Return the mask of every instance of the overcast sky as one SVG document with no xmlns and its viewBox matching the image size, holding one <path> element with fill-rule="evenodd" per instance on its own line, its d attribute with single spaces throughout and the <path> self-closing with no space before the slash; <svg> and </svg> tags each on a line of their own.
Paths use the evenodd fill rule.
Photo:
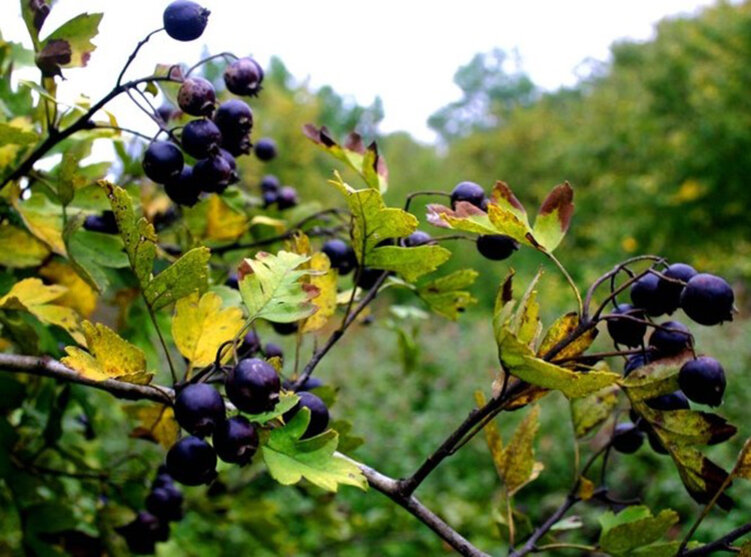
<svg viewBox="0 0 751 557">
<path fill-rule="evenodd" d="M 297 78 L 308 79 L 313 86 L 331 84 L 339 94 L 350 95 L 362 104 L 370 104 L 377 94 L 383 98 L 386 116 L 381 131 L 405 130 L 424 140 L 434 139 L 425 122 L 431 113 L 461 96 L 452 79 L 457 68 L 471 59 L 474 54 L 497 47 L 518 51 L 524 69 L 537 84 L 549 89 L 576 83 L 577 68 L 585 59 L 607 60 L 609 44 L 623 38 L 645 40 L 653 36 L 655 23 L 667 16 L 696 13 L 701 7 L 715 3 L 710 0 L 534 0 L 458 1 L 384 0 L 373 2 L 330 0 L 325 2 L 270 0 L 256 2 L 233 0 L 206 0 L 201 3 L 212 11 L 207 31 L 197 42 L 180 43 L 161 33 L 150 41 L 130 71 L 132 76 L 147 75 L 156 62 L 193 64 L 206 44 L 212 53 L 231 51 L 239 55 L 252 54 L 265 64 L 271 55 L 278 55 Z M 105 13 L 89 68 L 65 72 L 68 79 L 60 93 L 69 96 L 82 92 L 97 98 L 110 89 L 124 60 L 136 42 L 150 30 L 161 27 L 164 2 L 152 0 L 58 0 L 42 31 L 43 37 L 76 13 L 101 11 Z M 18 0 L 0 0 L 0 28 L 5 39 L 27 41 Z M 122 122 L 149 127 L 147 123 L 125 103 L 114 107 Z"/>
</svg>

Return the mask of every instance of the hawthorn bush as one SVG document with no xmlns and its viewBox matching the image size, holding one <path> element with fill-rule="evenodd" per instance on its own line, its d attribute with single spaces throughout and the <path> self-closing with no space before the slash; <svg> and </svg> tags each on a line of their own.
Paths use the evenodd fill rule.
<svg viewBox="0 0 751 557">
<path fill-rule="evenodd" d="M 0 319 L 2 338 L 0 358 L 0 479 L 21 528 L 12 551 L 36 555 L 153 554 L 185 514 L 185 491 L 196 489 L 212 497 L 228 489 L 221 478 L 247 466 L 241 484 L 270 478 L 284 486 L 297 485 L 302 492 L 375 488 L 413 516 L 463 556 L 505 551 L 514 556 L 566 549 L 612 555 L 700 555 L 735 550 L 734 542 L 751 531 L 751 524 L 728 524 L 726 535 L 705 544 L 693 539 L 699 524 L 716 506 L 729 511 L 735 504 L 728 492 L 734 479 L 751 479 L 751 455 L 746 444 L 729 472 L 707 458 L 699 447 L 726 442 L 738 430 L 723 417 L 691 405 L 720 406 L 727 383 L 722 362 L 700 352 L 690 327 L 670 316 L 680 308 L 693 323 L 713 327 L 734 317 L 734 291 L 723 278 L 656 255 L 633 256 L 605 272 L 582 292 L 554 254 L 568 230 L 574 212 L 573 189 L 567 182 L 554 187 L 543 201 L 533 224 L 509 186 L 500 180 L 489 190 L 467 180 L 444 190 L 410 192 L 402 208 L 387 206 L 388 170 L 379 149 L 353 132 L 341 143 L 324 127 L 308 125 L 301 133 L 345 166 L 359 187 L 352 186 L 335 170 L 329 187 L 344 203 L 326 208 L 270 174 L 258 184 L 244 183 L 237 157 L 253 157 L 255 164 L 290 155 L 270 137 L 253 141 L 253 97 L 262 93 L 264 70 L 253 58 L 221 53 L 189 66 L 160 64 L 153 75 L 126 80 L 128 67 L 152 35 L 163 31 L 177 41 L 197 40 L 210 22 L 209 12 L 194 2 L 178 0 L 165 7 L 163 26 L 138 44 L 103 99 L 66 106 L 56 100 L 56 84 L 65 69 L 86 65 L 102 14 L 81 14 L 40 40 L 50 6 L 42 1 L 21 3 L 42 81 L 14 83 L 11 71 L 29 57 L 18 44 L 0 43 L 2 79 L 0 246 Z M 490 385 L 477 384 L 476 403 L 415 470 L 397 480 L 348 455 L 363 441 L 351 433 L 351 424 L 330 414 L 335 391 L 312 374 L 345 334 L 368 320 L 372 302 L 385 290 L 403 291 L 414 302 L 393 308 L 396 313 L 430 314 L 455 321 L 475 301 L 471 292 L 477 270 L 439 271 L 453 254 L 445 245 L 471 245 L 494 266 L 526 248 L 545 256 L 570 287 L 575 307 L 544 328 L 537 296 L 541 272 L 516 296 L 512 269 L 499 285 L 491 321 L 498 354 L 497 372 Z M 504 491 L 497 525 L 507 546 L 481 549 L 414 496 L 417 489 L 448 458 L 483 431 Z M 539 524 L 531 524 L 517 509 L 515 495 L 544 471 L 533 453 L 541 409 L 552 391 L 562 392 L 570 404 L 575 477 L 557 510 Z M 688 496 L 703 506 L 683 537 L 676 537 L 679 514 L 655 501 L 618 500 L 607 485 L 607 468 L 611 451 L 630 455 L 646 442 L 654 452 L 669 456 Z M 152 134 L 122 128 L 105 106 L 119 95 L 127 95 L 155 122 Z M 567 515 L 575 505 L 601 506 L 599 529 L 587 539 L 569 537 L 581 524 Z M 119 402 L 108 415 L 107 433 L 93 431 L 92 390 L 106 391 Z M 452 232 L 430 235 L 409 208 L 417 196 L 445 197 L 448 205 L 428 204 L 424 222 Z M 111 141 L 119 164 L 84 164 L 98 138 Z M 511 410 L 525 414 L 504 444 L 495 417 Z M 295 340 L 294 355 L 265 340 L 265 323 Z M 224 88 L 199 74 L 206 63 L 222 59 Z M 126 451 L 106 438 L 127 433 L 145 448 Z M 591 347 L 599 333 L 610 336 L 614 349 L 597 352 Z M 132 153 L 122 142 L 121 133 L 140 137 L 140 149 Z"/>
</svg>

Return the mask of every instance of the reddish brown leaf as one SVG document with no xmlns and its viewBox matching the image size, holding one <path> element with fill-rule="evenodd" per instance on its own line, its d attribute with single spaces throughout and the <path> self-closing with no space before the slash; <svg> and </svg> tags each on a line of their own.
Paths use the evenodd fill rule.
<svg viewBox="0 0 751 557">
<path fill-rule="evenodd" d="M 543 202 L 540 208 L 539 216 L 544 216 L 558 211 L 558 219 L 562 231 L 566 232 L 569 228 L 574 209 L 573 198 L 574 193 L 572 188 L 567 181 L 554 187 L 553 189 Z"/>
</svg>

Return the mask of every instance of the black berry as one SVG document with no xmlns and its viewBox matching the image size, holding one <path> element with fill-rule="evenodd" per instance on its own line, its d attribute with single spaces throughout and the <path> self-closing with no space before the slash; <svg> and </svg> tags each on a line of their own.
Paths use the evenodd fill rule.
<svg viewBox="0 0 751 557">
<path fill-rule="evenodd" d="M 650 446 L 656 453 L 664 455 L 670 454 L 664 445 L 657 435 L 657 434 L 652 431 L 647 432 L 647 436 Z"/>
<path fill-rule="evenodd" d="M 193 116 L 209 116 L 213 113 L 216 103 L 216 94 L 213 86 L 211 82 L 201 77 L 189 77 L 183 81 L 178 91 L 177 98 L 178 104 L 182 111 Z"/>
<path fill-rule="evenodd" d="M 183 129 L 181 139 L 182 146 L 185 152 L 197 159 L 203 159 L 207 158 L 218 149 L 222 142 L 222 136 L 220 131 L 213 121 L 206 119 L 197 119 L 189 122 Z"/>
<path fill-rule="evenodd" d="M 278 193 L 276 192 L 268 191 L 263 193 L 262 197 L 264 205 L 264 208 L 267 208 L 274 204 L 278 202 Z"/>
<path fill-rule="evenodd" d="M 624 366 L 624 376 L 628 376 L 631 372 L 652 362 L 655 358 L 655 353 L 650 350 L 644 350 L 646 351 L 631 355 L 628 357 Z"/>
<path fill-rule="evenodd" d="M 640 448 L 644 441 L 644 434 L 632 423 L 618 423 L 615 428 L 612 442 L 612 446 L 616 451 L 627 454 L 631 454 L 635 452 Z"/>
<path fill-rule="evenodd" d="M 357 286 L 364 289 L 368 290 L 372 288 L 380 277 L 385 271 L 366 267 L 363 267 L 360 272 L 357 282 Z"/>
<path fill-rule="evenodd" d="M 679 373 L 679 384 L 682 390 L 691 401 L 712 406 L 717 406 L 721 404 L 726 385 L 726 380 L 724 370 L 720 363 L 713 358 L 704 356 L 687 362 L 683 365 Z"/>
<path fill-rule="evenodd" d="M 258 141 L 255 146 L 254 151 L 257 158 L 262 161 L 267 162 L 274 159 L 277 155 L 277 150 L 276 143 L 272 139 L 264 138 Z"/>
<path fill-rule="evenodd" d="M 295 389 L 296 392 L 303 391 L 310 391 L 316 388 L 323 386 L 325 384 L 318 378 L 309 376 L 300 386 Z M 282 386 L 287 390 L 291 390 L 295 383 L 295 381 L 285 380 Z"/>
<path fill-rule="evenodd" d="M 199 38 L 202 34 L 207 24 L 210 11 L 191 1 L 185 0 L 176 0 L 167 6 L 163 15 L 163 21 L 164 27 L 169 36 L 180 41 L 190 41 Z"/>
<path fill-rule="evenodd" d="M 236 95 L 247 96 L 256 96 L 261 89 L 264 73 L 261 67 L 256 61 L 251 58 L 240 58 L 232 63 L 225 69 L 224 76 L 224 80 L 228 90 Z"/>
<path fill-rule="evenodd" d="M 279 189 L 281 185 L 278 178 L 275 176 L 270 174 L 264 176 L 260 184 L 260 188 L 262 192 L 272 192 L 276 193 Z"/>
<path fill-rule="evenodd" d="M 654 330 L 649 339 L 649 344 L 656 349 L 660 357 L 676 355 L 691 345 L 691 335 L 689 329 L 681 323 L 676 321 L 666 321 Z"/>
<path fill-rule="evenodd" d="M 183 388 L 179 393 L 176 399 L 174 408 L 175 416 L 180 426 L 193 435 L 204 437 L 211 434 L 218 425 L 225 421 L 225 404 L 219 392 L 210 385 L 203 383 L 197 383 Z"/>
<path fill-rule="evenodd" d="M 683 392 L 679 391 L 676 391 L 672 393 L 663 395 L 646 400 L 645 402 L 650 408 L 661 411 L 685 410 L 690 409 L 689 401 Z"/>
<path fill-rule="evenodd" d="M 157 183 L 164 184 L 180 175 L 184 165 L 184 158 L 182 153 L 178 147 L 172 143 L 167 141 L 155 141 L 149 145 L 144 155 L 143 164 L 143 168 L 146 175 L 152 180 Z"/>
<path fill-rule="evenodd" d="M 83 224 L 83 228 L 88 231 L 109 234 L 117 234 L 119 230 L 118 229 L 117 222 L 113 211 L 105 211 L 100 215 L 91 215 L 87 216 Z"/>
<path fill-rule="evenodd" d="M 618 316 L 629 316 L 613 319 L 607 319 L 607 328 L 610 335 L 614 342 L 631 347 L 636 347 L 642 345 L 643 339 L 647 328 L 647 324 L 634 321 L 628 318 L 644 319 L 644 311 L 629 304 L 619 304 L 612 314 Z"/>
<path fill-rule="evenodd" d="M 273 367 L 265 361 L 255 358 L 242 359 L 228 375 L 225 384 L 227 395 L 234 405 L 242 411 L 254 414 L 272 410 L 279 400 L 280 382 L 279 376 Z"/>
<path fill-rule="evenodd" d="M 155 553 L 155 543 L 158 541 L 167 541 L 169 534 L 169 527 L 167 522 L 161 521 L 157 517 L 150 513 L 146 512 L 140 512 L 133 521 L 125 525 L 115 529 L 118 533 L 124 537 L 130 551 L 134 554 L 141 554 L 146 555 Z"/>
<path fill-rule="evenodd" d="M 653 273 L 648 273 L 632 284 L 630 294 L 632 302 L 635 307 L 644 309 L 648 315 L 653 316 L 663 315 L 666 311 L 665 301 L 659 292 L 659 277 Z"/>
<path fill-rule="evenodd" d="M 186 485 L 192 486 L 210 483 L 216 476 L 216 469 L 217 458 L 214 449 L 205 441 L 193 436 L 188 436 L 180 440 L 169 449 L 166 459 L 166 464 L 168 472 L 176 481 Z"/>
<path fill-rule="evenodd" d="M 480 235 L 477 240 L 477 251 L 487 259 L 499 261 L 506 259 L 512 255 L 519 248 L 519 243 L 508 235 Z"/>
<path fill-rule="evenodd" d="M 407 247 L 415 247 L 427 244 L 433 239 L 428 233 L 419 230 L 412 233 L 411 235 L 404 239 L 404 245 Z"/>
<path fill-rule="evenodd" d="M 244 338 L 239 350 L 242 355 L 247 356 L 255 354 L 261 350 L 261 344 L 260 339 L 258 335 L 254 330 L 250 330 L 249 332 L 245 334 Z"/>
<path fill-rule="evenodd" d="M 315 436 L 325 431 L 328 426 L 329 420 L 329 414 L 328 409 L 322 400 L 314 394 L 305 391 L 298 393 L 299 399 L 298 403 L 293 408 L 282 416 L 287 424 L 303 407 L 310 409 L 310 421 L 305 431 L 301 437 L 303 439 Z"/>
<path fill-rule="evenodd" d="M 282 360 L 284 356 L 282 348 L 278 345 L 274 343 L 269 342 L 265 346 L 263 350 L 264 357 L 268 359 L 275 357 L 281 358 Z"/>
<path fill-rule="evenodd" d="M 236 157 L 249 154 L 251 151 L 252 146 L 249 134 L 243 134 L 245 135 L 233 136 L 222 136 L 222 148 L 226 150 Z"/>
<path fill-rule="evenodd" d="M 226 421 L 223 425 L 218 428 L 214 434 L 213 439 L 214 447 L 220 459 L 229 463 L 234 463 L 242 465 L 248 464 L 259 447 L 259 437 L 253 425 L 244 416 L 235 416 Z"/>
<path fill-rule="evenodd" d="M 294 207 L 298 204 L 297 192 L 295 188 L 291 186 L 284 186 L 279 190 L 276 201 L 279 209 L 282 210 Z"/>
<path fill-rule="evenodd" d="M 332 239 L 325 242 L 322 247 L 322 252 L 327 255 L 332 267 L 341 275 L 345 275 L 351 272 L 355 267 L 357 263 L 356 257 L 353 249 L 349 244 L 339 239 Z"/>
<path fill-rule="evenodd" d="M 214 117 L 214 121 L 224 137 L 235 138 L 246 135 L 251 131 L 253 124 L 253 114 L 249 105 L 243 101 L 238 99 L 232 99 L 222 103 L 217 110 Z"/>
<path fill-rule="evenodd" d="M 457 202 L 462 201 L 470 203 L 480 209 L 485 198 L 485 193 L 482 187 L 474 182 L 465 181 L 456 185 L 452 191 L 450 197 L 452 209 L 456 209 Z"/>
<path fill-rule="evenodd" d="M 161 486 L 152 488 L 146 500 L 146 507 L 149 512 L 163 521 L 176 521 L 182 518 L 182 511 L 183 495 L 174 484 L 166 484 Z"/>
<path fill-rule="evenodd" d="M 206 192 L 221 193 L 227 188 L 236 176 L 232 169 L 230 162 L 220 154 L 208 158 L 197 161 L 193 169 L 194 178 L 202 191 Z"/>
<path fill-rule="evenodd" d="M 276 322 L 271 322 L 272 327 L 276 333 L 284 336 L 293 334 L 297 332 L 299 327 L 297 322 L 282 323 Z"/>
<path fill-rule="evenodd" d="M 182 171 L 178 177 L 169 181 L 165 185 L 165 192 L 172 201 L 180 205 L 193 206 L 198 202 L 201 191 L 200 185 L 196 180 L 194 176 L 193 169 L 190 165 L 185 165 Z"/>
<path fill-rule="evenodd" d="M 713 325 L 732 320 L 732 314 L 734 299 L 734 294 L 730 285 L 722 278 L 714 275 L 702 273 L 696 275 L 688 281 L 681 295 L 680 303 L 682 308 L 691 319 L 702 325 Z"/>
<path fill-rule="evenodd" d="M 671 314 L 679 307 L 681 294 L 684 288 L 684 284 L 669 281 L 664 278 L 660 277 L 658 283 L 658 293 L 662 297 L 664 306 L 667 313 Z M 682 263 L 675 263 L 666 268 L 662 273 L 665 277 L 685 283 L 698 273 L 694 268 L 689 265 Z"/>
</svg>

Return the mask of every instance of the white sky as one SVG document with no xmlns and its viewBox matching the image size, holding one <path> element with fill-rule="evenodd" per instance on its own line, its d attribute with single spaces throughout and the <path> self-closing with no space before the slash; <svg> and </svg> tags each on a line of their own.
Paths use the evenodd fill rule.
<svg viewBox="0 0 751 557">
<path fill-rule="evenodd" d="M 475 54 L 498 47 L 519 52 L 523 68 L 537 84 L 549 89 L 576 83 L 576 67 L 587 58 L 607 60 L 609 44 L 621 38 L 648 39 L 654 34 L 654 23 L 669 15 L 694 13 L 701 7 L 715 3 L 710 0 L 495 0 L 432 1 L 422 0 L 380 0 L 376 2 L 333 0 L 322 2 L 279 0 L 205 0 L 201 3 L 212 11 L 207 30 L 199 40 L 182 44 L 161 33 L 151 40 L 128 73 L 133 77 L 149 74 L 156 62 L 193 64 L 206 44 L 212 53 L 231 51 L 239 55 L 252 54 L 265 65 L 271 55 L 278 55 L 297 79 L 309 79 L 313 86 L 329 84 L 340 94 L 351 95 L 362 104 L 370 104 L 377 94 L 383 98 L 386 116 L 381 128 L 385 132 L 403 129 L 428 142 L 435 137 L 425 124 L 429 114 L 461 96 L 452 80 L 454 72 Z M 142 0 L 58 0 L 42 31 L 43 37 L 76 13 L 101 11 L 105 13 L 89 68 L 69 71 L 61 93 L 71 98 L 81 92 L 97 98 L 109 90 L 130 50 L 148 31 L 162 26 L 162 12 L 168 1 Z M 27 41 L 18 0 L 0 0 L 0 28 L 5 39 Z M 150 129 L 148 122 L 126 102 L 113 107 L 121 123 Z"/>
</svg>

